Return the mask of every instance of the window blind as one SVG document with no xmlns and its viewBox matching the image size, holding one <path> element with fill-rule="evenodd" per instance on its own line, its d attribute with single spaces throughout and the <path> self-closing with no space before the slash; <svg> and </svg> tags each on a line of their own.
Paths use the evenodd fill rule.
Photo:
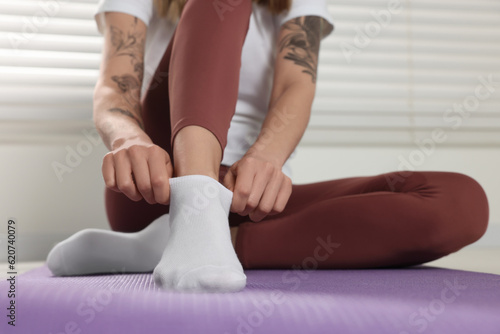
<svg viewBox="0 0 500 334">
<path fill-rule="evenodd" d="M 97 79 L 102 40 L 97 31 L 93 17 L 97 0 L 74 0 L 70 1 L 52 0 L 31 1 L 27 0 L 0 0 L 0 111 L 2 120 L 79 120 L 90 119 L 92 114 L 92 101 L 93 87 Z"/>
<path fill-rule="evenodd" d="M 310 123 L 302 142 L 306 145 L 408 145 L 432 136 L 433 131 L 440 128 L 448 138 L 441 144 L 452 145 L 500 145 L 500 0 L 444 0 L 439 2 L 428 0 L 328 0 L 328 6 L 335 23 L 335 31 L 322 42 L 317 91 Z M 102 40 L 96 29 L 93 16 L 97 0 L 39 0 L 0 0 L 0 119 L 5 120 L 90 120 L 92 112 L 92 92 L 98 73 Z"/>
<path fill-rule="evenodd" d="M 495 0 L 481 0 L 477 1 L 457 0 L 432 1 L 428 0 L 409 1 L 401 0 L 328 0 L 329 8 L 335 23 L 335 31 L 322 43 L 318 79 L 318 89 L 309 127 L 302 142 L 315 145 L 334 144 L 412 145 L 432 137 L 433 131 L 441 131 L 446 139 L 439 144 L 446 145 L 500 145 L 500 2 Z"/>
</svg>

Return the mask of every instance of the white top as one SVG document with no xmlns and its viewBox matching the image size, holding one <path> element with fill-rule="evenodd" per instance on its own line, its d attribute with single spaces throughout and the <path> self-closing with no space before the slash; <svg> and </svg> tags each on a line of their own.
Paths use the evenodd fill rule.
<svg viewBox="0 0 500 334">
<path fill-rule="evenodd" d="M 327 9 L 326 0 L 293 0 L 291 9 L 287 12 L 277 15 L 273 15 L 264 7 L 253 3 L 252 14 L 250 18 L 249 29 L 242 50 L 242 64 L 240 72 L 239 92 L 234 116 L 231 121 L 222 164 L 230 166 L 243 157 L 257 137 L 268 110 L 272 86 L 277 40 L 281 25 L 294 18 L 304 16 L 320 16 L 333 25 L 332 19 Z M 144 60 L 145 71 L 141 94 L 143 96 L 168 45 L 176 26 L 165 18 L 159 17 L 155 11 L 153 0 L 99 0 L 95 18 L 99 30 L 102 34 L 104 25 L 102 13 L 109 11 L 126 13 L 138 17 L 148 26 L 146 40 Z M 284 165 L 282 170 L 284 174 L 291 178 L 292 174 L 289 161 L 295 154 L 295 149 Z"/>
</svg>

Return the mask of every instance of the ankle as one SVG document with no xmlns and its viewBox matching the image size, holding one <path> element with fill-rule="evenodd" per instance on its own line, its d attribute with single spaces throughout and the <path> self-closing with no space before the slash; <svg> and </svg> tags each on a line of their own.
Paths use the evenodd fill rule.
<svg viewBox="0 0 500 334">
<path fill-rule="evenodd" d="M 210 177 L 216 180 L 217 181 L 219 181 L 218 175 L 218 171 L 214 171 L 198 170 L 192 169 L 190 170 L 174 171 L 174 177 L 178 177 L 192 175 L 202 175 Z"/>
<path fill-rule="evenodd" d="M 198 126 L 187 126 L 178 131 L 174 139 L 173 147 L 174 173 L 175 176 L 200 175 L 208 176 L 218 181 L 220 163 L 222 159 L 222 148 L 216 136 L 210 131 L 205 128 Z"/>
</svg>

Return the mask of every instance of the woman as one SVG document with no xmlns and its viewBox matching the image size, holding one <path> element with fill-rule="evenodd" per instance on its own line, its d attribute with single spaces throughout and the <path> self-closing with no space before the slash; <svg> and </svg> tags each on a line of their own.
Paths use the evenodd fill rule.
<svg viewBox="0 0 500 334">
<path fill-rule="evenodd" d="M 448 172 L 395 172 L 367 177 L 356 177 L 292 186 L 288 163 L 307 126 L 314 95 L 320 39 L 332 32 L 332 25 L 324 0 L 265 1 L 235 0 L 157 1 L 154 12 L 152 2 L 133 0 L 105 0 L 100 3 L 97 18 L 100 29 L 105 35 L 104 55 L 95 94 L 94 119 L 97 128 L 110 151 L 104 158 L 102 171 L 106 185 L 106 208 L 112 231 L 84 230 L 57 245 L 48 256 L 48 266 L 56 276 L 116 271 L 128 272 L 153 270 L 154 281 L 163 288 L 194 291 L 238 291 L 247 284 L 243 268 L 366 268 L 414 265 L 437 259 L 479 239 L 484 234 L 488 220 L 488 204 L 484 191 L 476 181 L 463 174 Z"/>
</svg>

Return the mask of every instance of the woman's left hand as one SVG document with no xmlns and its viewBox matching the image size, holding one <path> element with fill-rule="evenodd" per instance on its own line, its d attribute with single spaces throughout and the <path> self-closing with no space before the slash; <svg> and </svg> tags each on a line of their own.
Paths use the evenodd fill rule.
<svg viewBox="0 0 500 334">
<path fill-rule="evenodd" d="M 250 219 L 255 222 L 261 221 L 264 217 L 282 212 L 288 201 L 292 191 L 292 183 L 290 178 L 283 173 L 280 165 L 266 158 L 247 154 L 243 158 L 232 165 L 226 174 L 223 181 L 223 185 L 233 192 L 233 197 L 230 211 L 237 213 L 243 216 L 249 215 Z"/>
</svg>

